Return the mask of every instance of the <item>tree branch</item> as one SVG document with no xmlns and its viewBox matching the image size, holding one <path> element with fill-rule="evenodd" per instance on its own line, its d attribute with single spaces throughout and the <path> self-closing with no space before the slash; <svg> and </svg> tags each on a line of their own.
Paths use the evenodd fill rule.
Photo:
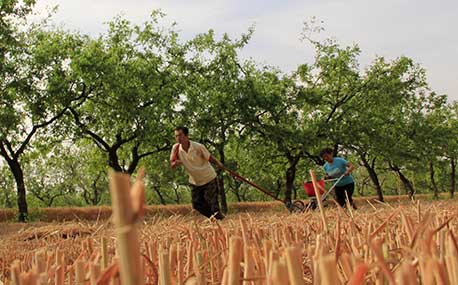
<svg viewBox="0 0 458 285">
<path fill-rule="evenodd" d="M 94 140 L 103 147 L 104 151 L 109 151 L 110 147 L 102 138 L 93 132 L 89 130 L 85 124 L 81 122 L 79 115 L 73 108 L 69 108 L 70 112 L 72 113 L 76 123 L 83 131 L 83 132 L 87 134 Z"/>
<path fill-rule="evenodd" d="M 7 143 L 7 141 L 0 140 L 0 154 L 4 157 L 7 162 L 9 162 L 13 160 L 14 159 L 10 157 L 10 156 L 5 148 L 4 142 L 5 143 Z M 8 147 L 8 144 L 7 145 Z"/>
</svg>

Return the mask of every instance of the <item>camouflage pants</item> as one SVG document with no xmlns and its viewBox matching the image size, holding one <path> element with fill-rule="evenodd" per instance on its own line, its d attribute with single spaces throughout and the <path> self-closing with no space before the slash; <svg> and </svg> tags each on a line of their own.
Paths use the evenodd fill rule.
<svg viewBox="0 0 458 285">
<path fill-rule="evenodd" d="M 223 219 L 224 217 L 220 211 L 218 199 L 218 184 L 217 177 L 208 183 L 200 186 L 191 185 L 192 203 L 193 208 L 199 212 L 206 217 L 210 217 L 214 215 L 216 219 Z"/>
</svg>

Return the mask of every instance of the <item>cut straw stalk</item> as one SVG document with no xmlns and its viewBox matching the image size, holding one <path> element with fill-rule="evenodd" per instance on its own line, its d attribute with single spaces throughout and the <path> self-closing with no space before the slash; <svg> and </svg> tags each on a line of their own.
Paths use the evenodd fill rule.
<svg viewBox="0 0 458 285">
<path fill-rule="evenodd" d="M 137 227 L 136 223 L 138 218 L 141 214 L 141 205 L 139 201 L 133 201 L 132 196 L 136 200 L 140 200 L 141 192 L 144 192 L 144 186 L 142 180 L 142 173 L 139 174 L 140 177 L 131 189 L 130 176 L 126 174 L 110 172 L 110 190 L 112 198 L 113 214 L 113 221 L 115 226 L 117 239 L 117 248 L 120 261 L 120 274 L 123 285 L 140 285 L 144 284 L 144 278 L 141 265 L 140 247 Z"/>
<path fill-rule="evenodd" d="M 85 269 L 85 262 L 81 260 L 77 260 L 75 263 L 74 268 L 75 266 L 75 277 L 76 285 L 85 285 L 86 274 Z"/>
<path fill-rule="evenodd" d="M 243 252 L 242 247 L 242 240 L 239 236 L 234 236 L 229 239 L 230 244 L 229 245 L 229 249 L 228 272 L 228 285 L 239 285 L 241 274 L 241 264 Z"/>
<path fill-rule="evenodd" d="M 23 271 L 20 275 L 20 285 L 36 285 L 36 284 L 38 280 L 38 275 L 31 271 L 26 273 L 24 272 Z"/>
<path fill-rule="evenodd" d="M 104 235 L 101 239 L 101 269 L 103 270 L 107 268 L 109 263 L 108 260 L 108 241 L 106 237 Z"/>
<path fill-rule="evenodd" d="M 247 280 L 251 280 L 256 277 L 255 268 L 255 263 L 253 253 L 253 248 L 246 245 L 244 247 L 244 268 L 243 285 L 251 285 L 253 281 L 249 281 Z"/>
<path fill-rule="evenodd" d="M 328 229 L 325 216 L 323 207 L 321 199 L 321 194 L 318 188 L 318 185 L 317 180 L 315 174 L 313 170 L 309 170 L 310 174 L 312 181 L 312 182 L 316 196 L 318 203 L 320 211 L 323 227 L 324 228 L 326 233 L 328 233 Z"/>
<path fill-rule="evenodd" d="M 346 280 L 351 280 L 352 276 L 354 275 L 353 270 L 351 264 L 350 255 L 347 253 L 343 253 L 338 260 L 338 264 L 339 262 L 341 269 L 342 267 L 342 272 Z"/>
<path fill-rule="evenodd" d="M 42 250 L 40 250 L 35 253 L 35 263 L 37 271 L 37 273 L 42 273 L 46 271 L 46 261 L 47 255 L 46 251 Z"/>
<path fill-rule="evenodd" d="M 64 284 L 65 276 L 65 265 L 61 264 L 62 265 L 58 265 L 55 272 L 55 285 L 62 285 Z"/>
<path fill-rule="evenodd" d="M 374 254 L 378 264 L 381 271 L 387 279 L 390 284 L 395 284 L 395 280 L 393 274 L 390 270 L 388 265 L 385 260 L 383 253 L 382 244 L 382 240 L 376 238 L 371 241 L 370 246 L 371 249 Z"/>
<path fill-rule="evenodd" d="M 354 218 L 353 213 L 353 205 L 350 204 L 349 196 L 348 195 L 347 191 L 345 191 L 346 201 L 346 205 L 348 210 L 350 214 L 351 219 L 353 219 Z"/>
<path fill-rule="evenodd" d="M 271 278 L 272 282 L 270 284 L 274 285 L 275 284 L 289 284 L 289 278 L 287 266 L 285 262 L 280 259 L 272 261 L 272 274 Z"/>
<path fill-rule="evenodd" d="M 48 278 L 47 273 L 43 273 L 39 274 L 38 283 L 36 284 L 41 285 L 48 285 Z"/>
<path fill-rule="evenodd" d="M 337 273 L 337 266 L 334 255 L 328 255 L 324 256 L 321 256 L 318 260 L 318 267 L 320 276 L 321 284 L 326 285 L 336 285 L 340 284 Z"/>
<path fill-rule="evenodd" d="M 97 280 L 101 273 L 101 266 L 97 264 L 91 263 L 89 268 L 90 274 L 90 284 L 93 285 L 97 285 Z"/>
<path fill-rule="evenodd" d="M 250 266 L 255 271 L 251 278 L 241 279 L 247 269 L 245 261 L 240 262 L 238 285 L 245 281 L 251 285 L 264 284 L 293 284 L 293 279 L 288 274 L 288 258 L 286 250 L 289 245 L 308 245 L 303 249 L 308 253 L 303 256 L 304 283 L 324 284 L 328 274 L 319 271 L 323 269 L 322 256 L 338 256 L 336 271 L 338 281 L 342 284 L 388 284 L 386 272 L 390 270 L 397 284 L 441 283 L 448 284 L 458 284 L 458 255 L 457 244 L 453 234 L 457 232 L 456 212 L 458 206 L 452 204 L 445 207 L 431 207 L 431 212 L 425 211 L 420 224 L 417 223 L 416 207 L 403 207 L 399 214 L 389 218 L 393 211 L 387 208 L 377 209 L 377 217 L 369 206 L 358 211 L 358 220 L 361 230 L 357 230 L 341 209 L 330 209 L 325 212 L 330 232 L 325 235 L 320 216 L 312 213 L 296 216 L 270 215 L 268 221 L 263 217 L 242 215 L 246 220 L 242 224 L 236 219 L 220 225 L 206 222 L 194 223 L 196 230 L 191 226 L 175 225 L 176 219 L 154 220 L 153 232 L 145 234 L 145 259 L 148 263 L 144 277 L 147 284 L 158 284 L 157 265 L 159 261 L 156 248 L 161 248 L 161 252 L 169 251 L 169 256 L 171 284 L 197 284 L 198 280 L 196 273 L 202 270 L 206 277 L 206 284 L 228 284 L 229 243 L 224 242 L 232 236 L 245 236 L 246 243 L 242 243 L 240 254 L 243 256 L 245 246 Z M 80 250 L 77 246 L 70 248 L 64 243 L 59 243 L 60 248 L 48 251 L 45 256 L 47 281 L 38 284 L 63 284 L 64 278 L 56 282 L 55 277 L 60 268 L 64 268 L 65 285 L 71 280 L 73 285 L 78 283 L 76 260 L 73 267 L 67 265 L 75 258 L 73 249 Z M 119 280 L 119 269 L 109 271 L 104 284 L 93 280 L 91 268 L 92 264 L 100 264 L 103 255 L 100 249 L 91 249 L 90 240 L 85 240 L 77 260 L 84 260 L 87 273 L 85 285 L 94 284 L 107 285 L 121 284 Z M 29 252 L 22 262 L 17 263 L 19 280 L 19 284 L 23 285 L 29 281 L 31 269 L 38 277 L 46 278 L 38 273 L 38 260 L 44 259 L 39 255 L 47 249 L 40 248 L 35 253 Z M 192 249 L 192 272 L 186 281 L 178 282 L 178 271 L 184 272 L 187 257 L 186 250 L 188 244 Z M 286 277 L 273 273 L 274 267 L 283 264 L 286 271 Z M 365 273 L 356 278 L 360 264 L 366 266 Z M 119 261 L 111 261 L 112 255 L 111 251 L 107 256 L 108 263 L 118 266 Z M 200 252 L 202 256 L 202 262 L 195 258 Z M 277 280 L 284 280 L 273 283 L 273 274 Z M 146 257 L 153 257 L 154 264 Z M 375 231 L 375 236 L 371 241 L 370 237 Z M 110 283 L 110 279 L 116 279 L 115 283 Z M 5 284 L 10 281 L 2 279 Z"/>
<path fill-rule="evenodd" d="M 21 273 L 20 266 L 20 262 L 19 260 L 15 260 L 11 266 L 11 280 L 13 285 L 20 285 L 20 271 Z"/>
<path fill-rule="evenodd" d="M 268 262 L 269 266 L 268 265 L 266 275 L 267 283 L 268 285 L 272 285 L 273 279 L 272 280 L 273 272 L 273 263 L 279 259 L 278 252 L 277 254 L 276 250 L 270 250 L 268 258 Z"/>
<path fill-rule="evenodd" d="M 166 285 L 171 284 L 171 276 L 169 260 L 169 256 L 168 252 L 164 250 L 159 253 L 159 285 Z"/>
<path fill-rule="evenodd" d="M 193 242 L 192 240 L 188 240 L 187 243 L 187 262 L 185 266 L 185 269 L 186 277 L 188 277 L 193 274 L 193 263 L 194 259 L 193 257 L 194 255 Z"/>
<path fill-rule="evenodd" d="M 272 250 L 273 244 L 272 246 L 272 241 L 266 239 L 262 241 L 263 245 L 263 257 L 264 265 L 266 272 L 266 274 L 269 274 L 270 264 L 270 254 Z"/>
<path fill-rule="evenodd" d="M 112 283 L 113 281 L 115 276 L 117 276 L 119 272 L 119 266 L 117 257 L 113 259 L 113 263 L 105 269 L 104 270 L 98 277 L 96 281 L 96 285 L 109 285 L 111 281 Z"/>
<path fill-rule="evenodd" d="M 248 227 L 244 219 L 243 220 L 241 215 L 239 221 L 240 227 L 242 231 L 243 245 L 243 253 L 244 265 L 243 276 L 244 282 L 243 280 L 243 285 L 249 285 L 253 282 L 246 280 L 251 280 L 255 275 L 255 266 L 253 258 L 251 255 L 250 248 L 250 242 L 249 238 Z"/>
<path fill-rule="evenodd" d="M 173 274 L 178 271 L 177 270 L 177 247 L 179 247 L 179 244 L 175 243 L 173 243 L 170 245 L 169 252 L 169 262 L 170 270 L 172 275 L 171 278 L 176 281 L 177 277 Z"/>
<path fill-rule="evenodd" d="M 286 254 L 286 258 L 288 269 L 288 275 L 292 285 L 301 285 L 305 283 L 303 278 L 302 259 L 302 255 L 301 250 L 295 247 L 290 247 L 285 249 Z"/>
<path fill-rule="evenodd" d="M 401 209 L 400 207 L 393 212 L 392 213 L 376 230 L 371 233 L 370 238 L 373 239 L 388 223 Z"/>
<path fill-rule="evenodd" d="M 341 250 L 341 240 L 340 223 L 340 216 L 341 215 L 337 216 L 337 220 L 335 234 L 335 257 L 336 263 L 339 259 L 339 258 Z"/>
<path fill-rule="evenodd" d="M 450 284 L 446 271 L 443 264 L 436 258 L 434 258 L 433 261 L 433 266 L 432 270 L 433 270 L 436 283 L 437 284 Z"/>
<path fill-rule="evenodd" d="M 367 265 L 361 263 L 357 265 L 356 266 L 355 271 L 353 275 L 351 277 L 348 283 L 348 285 L 360 285 L 364 284 L 364 280 L 365 276 L 368 271 L 368 269 Z"/>
<path fill-rule="evenodd" d="M 410 261 L 404 260 L 401 265 L 399 270 L 396 273 L 396 280 L 397 284 L 409 285 L 413 285 L 417 284 L 416 279 L 416 271 L 414 267 L 412 265 Z"/>
<path fill-rule="evenodd" d="M 184 283 L 184 263 L 183 265 L 184 257 L 184 252 L 183 248 L 179 245 L 177 247 L 177 284 L 180 285 Z"/>
</svg>

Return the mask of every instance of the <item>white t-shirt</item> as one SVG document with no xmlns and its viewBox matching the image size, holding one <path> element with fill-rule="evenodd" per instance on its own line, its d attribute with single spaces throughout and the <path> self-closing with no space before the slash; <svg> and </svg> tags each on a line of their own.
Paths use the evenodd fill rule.
<svg viewBox="0 0 458 285">
<path fill-rule="evenodd" d="M 172 148 L 170 159 L 172 159 L 176 150 L 176 147 L 179 147 L 178 158 L 182 163 L 185 169 L 189 176 L 189 183 L 196 186 L 201 186 L 206 184 L 213 180 L 216 176 L 216 172 L 209 162 L 210 154 L 204 145 L 196 142 L 190 141 L 190 146 L 187 152 L 183 150 L 181 144 L 176 143 Z"/>
</svg>

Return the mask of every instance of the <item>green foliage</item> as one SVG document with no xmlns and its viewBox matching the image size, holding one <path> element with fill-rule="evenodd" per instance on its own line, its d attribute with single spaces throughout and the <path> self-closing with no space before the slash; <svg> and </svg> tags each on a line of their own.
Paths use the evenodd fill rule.
<svg viewBox="0 0 458 285">
<path fill-rule="evenodd" d="M 149 158 L 143 166 L 147 169 L 146 178 L 147 176 L 146 187 L 146 198 L 147 204 L 169 204 L 190 203 L 191 201 L 190 189 L 188 186 L 187 177 L 182 168 L 172 172 L 169 166 L 169 153 L 162 153 Z"/>
<path fill-rule="evenodd" d="M 162 23 L 165 16 L 161 11 L 153 11 L 150 19 L 141 25 L 135 25 L 119 16 L 108 23 L 107 31 L 96 38 L 49 27 L 45 22 L 29 26 L 25 20 L 35 1 L 1 1 L 0 43 L 0 154 L 3 160 L 0 166 L 0 205 L 10 208 L 17 199 L 22 215 L 27 212 L 26 201 L 34 208 L 49 206 L 77 206 L 110 204 L 107 175 L 108 167 L 134 175 L 139 167 L 146 167 L 146 198 L 148 204 L 190 203 L 191 198 L 186 175 L 182 168 L 172 173 L 168 163 L 174 127 L 180 124 L 190 127 L 192 139 L 204 143 L 226 166 L 264 188 L 280 199 L 306 198 L 302 183 L 309 179 L 309 170 L 314 169 L 319 177 L 322 173 L 319 149 L 331 146 L 355 165 L 356 195 L 408 194 L 455 191 L 456 167 L 458 156 L 458 104 L 448 102 L 446 96 L 437 94 L 428 87 L 425 70 L 411 59 L 404 56 L 390 60 L 378 56 L 368 67 L 361 68 L 358 60 L 361 50 L 357 45 L 340 46 L 335 39 L 315 40 L 311 36 L 322 28 L 306 25 L 304 32 L 305 43 L 315 48 L 314 62 L 299 63 L 295 71 L 288 75 L 279 69 L 240 59 L 240 52 L 249 42 L 254 32 L 252 27 L 236 39 L 210 30 L 186 42 L 181 41 L 176 24 L 165 27 Z M 229 202 L 272 200 L 267 195 L 221 172 Z M 33 210 L 28 216 L 38 220 L 41 212 Z"/>
<path fill-rule="evenodd" d="M 7 166 L 1 166 L 0 169 L 0 207 L 3 208 L 13 208 L 15 204 L 16 199 L 17 199 L 15 191 L 14 178 L 9 170 Z"/>
<path fill-rule="evenodd" d="M 170 121 L 182 89 L 181 70 L 184 59 L 184 48 L 177 40 L 177 34 L 173 29 L 165 30 L 158 26 L 161 14 L 153 13 L 151 20 L 142 26 L 133 25 L 125 19 L 119 17 L 110 22 L 108 32 L 97 39 L 88 39 L 77 60 L 72 63 L 72 70 L 87 89 L 88 100 L 72 109 L 73 127 L 77 136 L 91 139 L 95 145 L 105 152 L 110 166 L 116 170 L 133 173 L 141 159 L 164 150 L 170 146 L 169 134 L 171 127 Z"/>
<path fill-rule="evenodd" d="M 40 131 L 51 127 L 58 119 L 62 117 L 71 104 L 81 100 L 79 93 L 78 84 L 73 77 L 69 64 L 76 53 L 81 42 L 79 35 L 67 33 L 56 29 L 49 29 L 45 21 L 38 24 L 28 25 L 26 21 L 19 22 L 17 27 L 12 24 L 14 20 L 6 19 L 4 23 L 9 29 L 1 31 L 2 48 L 0 78 L 0 141 L 0 154 L 6 162 L 15 179 L 18 198 L 18 205 L 20 212 L 19 219 L 24 222 L 27 218 L 27 205 L 23 171 L 20 159 L 31 145 L 34 137 Z M 6 1 L 8 11 L 19 20 L 23 19 L 33 1 L 26 1 L 19 7 L 16 1 Z"/>
<path fill-rule="evenodd" d="M 83 141 L 77 144 L 72 144 L 67 140 L 63 144 L 49 145 L 49 148 L 30 153 L 24 160 L 26 163 L 24 169 L 28 174 L 25 180 L 29 194 L 29 201 L 32 201 L 32 206 L 38 207 L 73 206 L 78 206 L 107 204 L 110 200 L 109 199 L 107 175 L 107 169 L 104 163 L 103 154 L 95 147 Z"/>
</svg>

